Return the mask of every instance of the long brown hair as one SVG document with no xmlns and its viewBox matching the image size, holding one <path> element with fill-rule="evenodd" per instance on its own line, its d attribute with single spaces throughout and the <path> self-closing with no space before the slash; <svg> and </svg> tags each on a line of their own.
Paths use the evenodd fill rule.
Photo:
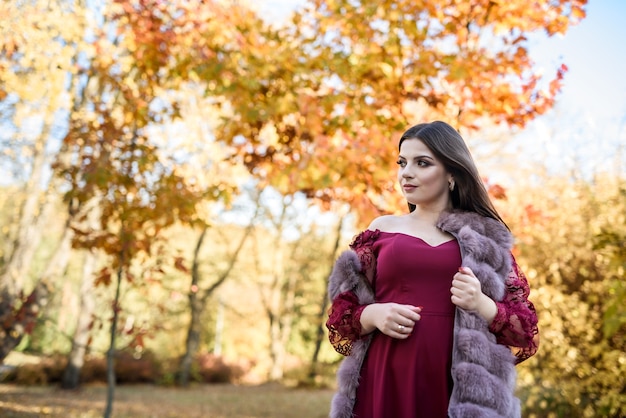
<svg viewBox="0 0 626 418">
<path fill-rule="evenodd" d="M 490 198 L 469 150 L 460 134 L 450 125 L 441 121 L 436 121 L 429 123 L 422 123 L 409 128 L 401 137 L 399 143 L 399 149 L 404 141 L 410 139 L 419 139 L 431 150 L 437 159 L 443 163 L 447 171 L 453 176 L 455 183 L 454 190 L 450 192 L 453 208 L 477 213 L 481 215 L 495 219 L 507 226 L 495 208 Z M 409 211 L 415 210 L 415 205 L 409 203 Z"/>
</svg>

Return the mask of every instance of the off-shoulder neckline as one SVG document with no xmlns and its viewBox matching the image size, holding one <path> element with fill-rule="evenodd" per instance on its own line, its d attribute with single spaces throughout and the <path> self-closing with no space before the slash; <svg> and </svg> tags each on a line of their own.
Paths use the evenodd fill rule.
<svg viewBox="0 0 626 418">
<path fill-rule="evenodd" d="M 378 229 L 374 230 L 367 229 L 366 231 L 373 233 L 381 233 L 391 235 L 400 235 L 419 240 L 420 241 L 432 248 L 437 248 L 457 240 L 454 238 L 447 240 L 435 245 L 428 242 L 422 238 L 417 236 L 405 233 L 393 231 L 394 232 L 388 231 L 383 231 Z"/>
</svg>

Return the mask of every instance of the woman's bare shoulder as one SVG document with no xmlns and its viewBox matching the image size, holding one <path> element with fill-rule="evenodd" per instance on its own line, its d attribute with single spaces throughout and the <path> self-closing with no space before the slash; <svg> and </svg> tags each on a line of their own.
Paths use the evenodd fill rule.
<svg viewBox="0 0 626 418">
<path fill-rule="evenodd" d="M 370 224 L 368 228 L 369 230 L 376 231 L 374 230 L 387 231 L 392 230 L 394 225 L 400 220 L 400 216 L 394 215 L 383 215 L 374 219 Z"/>
</svg>

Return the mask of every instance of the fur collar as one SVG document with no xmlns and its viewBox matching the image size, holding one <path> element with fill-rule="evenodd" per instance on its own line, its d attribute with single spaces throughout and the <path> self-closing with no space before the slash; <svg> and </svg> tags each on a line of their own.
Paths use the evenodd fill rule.
<svg viewBox="0 0 626 418">
<path fill-rule="evenodd" d="M 501 222 L 470 212 L 453 211 L 443 213 L 437 223 L 437 227 L 455 236 L 461 247 L 463 265 L 471 268 L 475 275 L 480 279 L 483 292 L 498 302 L 504 297 L 505 291 L 504 281 L 511 268 L 511 259 L 510 252 L 513 242 L 512 236 L 508 230 Z"/>
</svg>

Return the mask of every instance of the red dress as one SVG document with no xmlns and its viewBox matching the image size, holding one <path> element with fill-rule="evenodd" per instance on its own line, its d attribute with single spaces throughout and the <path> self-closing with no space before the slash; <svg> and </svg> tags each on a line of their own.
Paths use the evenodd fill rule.
<svg viewBox="0 0 626 418">
<path fill-rule="evenodd" d="M 406 340 L 394 339 L 377 331 L 374 335 L 362 367 L 353 416 L 360 418 L 376 417 L 415 418 L 446 418 L 452 386 L 450 371 L 455 308 L 450 299 L 451 280 L 461 264 L 460 249 L 455 239 L 432 247 L 419 238 L 399 233 L 381 232 L 372 246 L 373 253 L 377 260 L 376 277 L 374 281 L 376 300 L 381 303 L 392 302 L 423 307 L 420 321 L 416 324 L 412 333 Z"/>
<path fill-rule="evenodd" d="M 405 340 L 392 339 L 375 330 L 361 370 L 356 402 L 353 411 L 358 418 L 446 417 L 452 383 L 450 374 L 454 313 L 455 309 L 450 300 L 451 279 L 461 264 L 459 244 L 454 240 L 432 247 L 419 238 L 403 234 L 366 230 L 357 236 L 350 246 L 358 255 L 364 276 L 375 288 L 375 301 L 405 303 L 423 307 L 421 318 L 410 337 Z M 529 285 L 513 256 L 511 269 L 506 280 L 506 292 L 503 300 L 496 302 L 497 313 L 489 327 L 497 342 L 510 347 L 518 363 L 532 356 L 537 351 L 539 340 L 535 308 L 528 299 Z M 348 290 L 334 297 L 326 325 L 329 331 L 329 339 L 336 351 L 344 355 L 351 355 L 352 342 L 364 337 L 361 333 L 360 316 L 366 305 L 361 305 L 355 293 Z"/>
</svg>

